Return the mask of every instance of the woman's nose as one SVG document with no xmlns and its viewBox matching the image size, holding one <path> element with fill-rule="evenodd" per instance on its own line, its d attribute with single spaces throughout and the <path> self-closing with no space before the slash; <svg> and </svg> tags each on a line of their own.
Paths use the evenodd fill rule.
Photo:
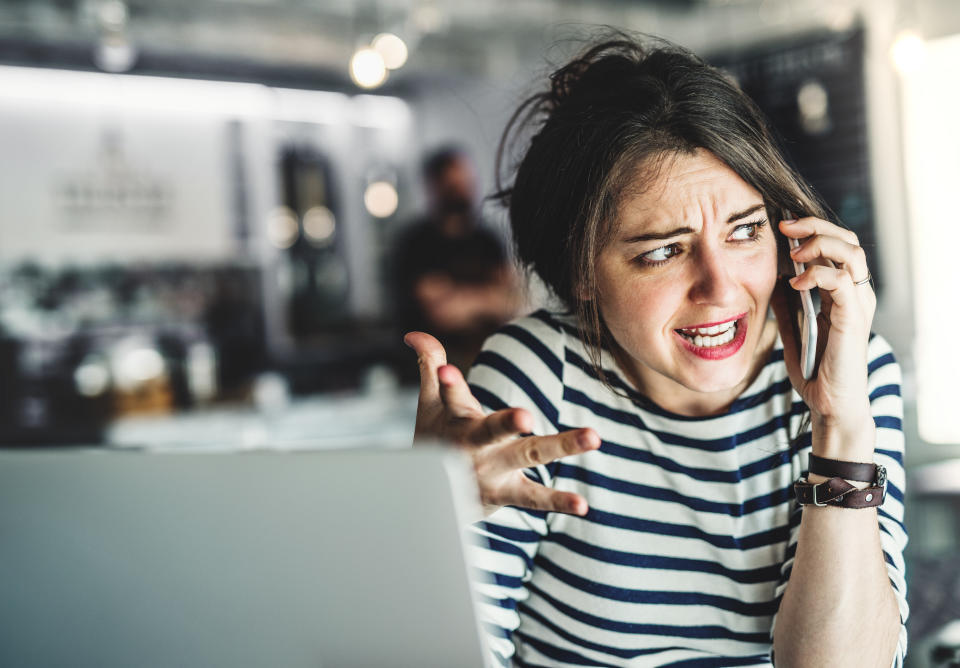
<svg viewBox="0 0 960 668">
<path fill-rule="evenodd" d="M 701 248 L 693 265 L 693 278 L 690 290 L 690 299 L 696 303 L 716 305 L 726 305 L 732 303 L 736 296 L 737 290 L 737 282 L 731 274 L 721 252 L 717 249 Z"/>
</svg>

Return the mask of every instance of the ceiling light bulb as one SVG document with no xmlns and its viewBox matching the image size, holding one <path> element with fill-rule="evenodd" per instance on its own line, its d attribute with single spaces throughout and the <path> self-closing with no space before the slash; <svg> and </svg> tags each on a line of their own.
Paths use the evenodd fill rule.
<svg viewBox="0 0 960 668">
<path fill-rule="evenodd" d="M 891 48 L 891 57 L 897 70 L 903 74 L 915 71 L 922 66 L 926 58 L 926 44 L 918 34 L 908 31 L 898 35 Z"/>
<path fill-rule="evenodd" d="M 324 206 L 316 206 L 309 209 L 303 216 L 303 227 L 304 233 L 310 243 L 314 245 L 320 246 L 329 244 L 332 240 L 336 227 L 336 221 L 334 215 L 330 209 Z"/>
<path fill-rule="evenodd" d="M 381 33 L 374 38 L 372 42 L 372 48 L 380 54 L 386 67 L 392 70 L 398 69 L 404 65 L 408 57 L 408 50 L 406 45 L 402 39 L 396 35 L 391 33 Z"/>
<path fill-rule="evenodd" d="M 398 194 L 395 187 L 391 183 L 384 181 L 377 181 L 368 185 L 364 194 L 364 204 L 369 213 L 375 217 L 380 218 L 385 218 L 391 216 L 396 210 L 398 206 Z"/>
<path fill-rule="evenodd" d="M 353 81 L 360 87 L 369 89 L 379 86 L 387 79 L 387 69 L 382 55 L 372 48 L 362 48 L 355 53 L 350 62 L 350 74 Z"/>
<path fill-rule="evenodd" d="M 424 33 L 432 33 L 442 31 L 449 22 L 449 17 L 434 4 L 424 3 L 414 9 L 412 16 L 412 20 L 417 29 Z"/>
<path fill-rule="evenodd" d="M 298 239 L 300 230 L 296 214 L 288 207 L 278 207 L 270 213 L 267 219 L 266 235 L 270 243 L 276 248 L 283 250 L 291 247 Z"/>
<path fill-rule="evenodd" d="M 120 30 L 124 28 L 128 22 L 129 12 L 127 5 L 121 0 L 104 0 L 97 9 L 98 13 L 98 17 L 103 27 L 110 30 Z"/>
</svg>

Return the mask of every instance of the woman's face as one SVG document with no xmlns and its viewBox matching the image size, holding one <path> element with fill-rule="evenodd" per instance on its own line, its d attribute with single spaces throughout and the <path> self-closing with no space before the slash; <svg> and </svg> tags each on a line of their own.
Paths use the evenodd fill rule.
<svg viewBox="0 0 960 668">
<path fill-rule="evenodd" d="M 657 182 L 640 194 L 627 195 L 620 209 L 619 230 L 598 258 L 597 268 L 599 309 L 606 325 L 620 348 L 622 363 L 640 389 L 661 406 L 682 414 L 708 414 L 724 408 L 746 388 L 765 360 L 775 330 L 765 327 L 769 301 L 777 276 L 777 248 L 761 194 L 707 150 L 699 149 L 694 156 L 679 154 L 667 160 Z"/>
</svg>

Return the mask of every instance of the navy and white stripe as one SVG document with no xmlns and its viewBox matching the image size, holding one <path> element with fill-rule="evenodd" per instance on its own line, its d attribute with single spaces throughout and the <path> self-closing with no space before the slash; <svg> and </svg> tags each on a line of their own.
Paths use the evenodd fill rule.
<svg viewBox="0 0 960 668">
<path fill-rule="evenodd" d="M 764 368 L 727 414 L 705 418 L 682 417 L 660 408 L 634 391 L 606 354 L 601 361 L 609 382 L 629 396 L 617 396 L 594 377 L 571 317 L 541 311 L 510 324 L 488 340 L 469 375 L 471 389 L 488 411 L 519 405 L 533 413 L 535 435 L 593 426 L 603 441 L 600 449 L 531 469 L 527 475 L 551 487 L 584 495 L 591 509 L 585 518 L 506 507 L 474 526 L 471 556 L 481 575 L 477 580 L 482 615 L 492 652 L 502 666 L 769 666 L 776 612 L 791 572 L 801 514 L 793 498 L 792 484 L 805 470 L 811 445 L 809 431 L 790 444 L 801 425 L 805 406 L 788 381 L 779 338 Z M 900 370 L 886 341 L 872 334 L 869 345 L 869 390 L 877 432 L 876 461 L 886 466 L 889 479 L 888 496 L 878 514 L 889 578 L 898 598 L 902 623 L 908 616 L 903 556 L 907 536 L 903 524 L 904 475 Z M 894 666 L 901 666 L 908 639 L 902 625 Z"/>
</svg>

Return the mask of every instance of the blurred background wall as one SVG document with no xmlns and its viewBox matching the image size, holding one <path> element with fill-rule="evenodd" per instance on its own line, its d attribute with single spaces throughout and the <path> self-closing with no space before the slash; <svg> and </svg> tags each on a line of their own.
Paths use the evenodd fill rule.
<svg viewBox="0 0 960 668">
<path fill-rule="evenodd" d="M 400 447 L 409 443 L 416 393 L 404 380 L 415 365 L 393 320 L 389 248 L 426 203 L 419 165 L 424 152 L 452 142 L 471 152 L 483 195 L 493 192 L 496 146 L 505 123 L 519 101 L 601 24 L 653 33 L 683 44 L 728 71 L 771 117 L 794 163 L 868 248 L 880 298 L 874 328 L 890 340 L 903 367 L 911 545 L 913 665 L 927 665 L 936 633 L 960 615 L 957 548 L 960 433 L 954 381 L 960 374 L 958 302 L 949 270 L 960 241 L 952 195 L 960 178 L 960 134 L 953 119 L 960 99 L 960 5 L 952 0 L 490 0 L 466 3 L 448 0 L 0 0 L 0 441 L 13 446 L 95 443 L 119 447 L 256 447 L 379 442 Z M 488 203 L 482 209 L 489 228 L 506 239 L 504 213 Z M 535 288 L 527 309 L 547 298 Z"/>
</svg>

